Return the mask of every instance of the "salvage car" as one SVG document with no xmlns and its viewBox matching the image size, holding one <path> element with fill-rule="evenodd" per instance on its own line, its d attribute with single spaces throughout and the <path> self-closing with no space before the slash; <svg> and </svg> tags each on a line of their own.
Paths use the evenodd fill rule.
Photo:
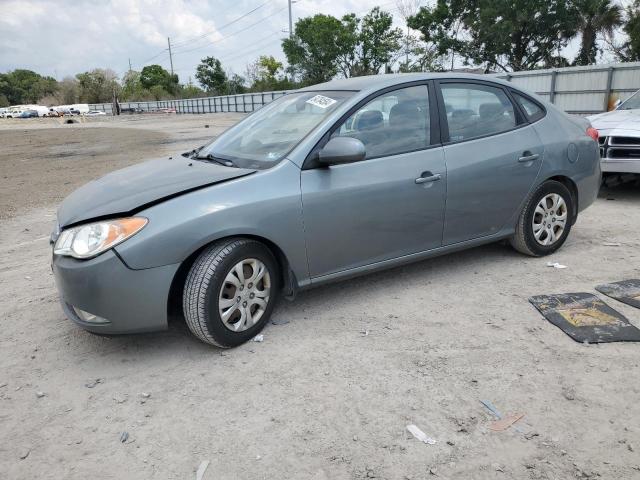
<svg viewBox="0 0 640 480">
<path fill-rule="evenodd" d="M 600 145 L 601 165 L 604 174 L 640 174 L 640 90 L 625 101 L 618 104 L 615 110 L 588 117 L 590 121 L 599 132 L 600 136 L 599 141 Z"/>
<path fill-rule="evenodd" d="M 90 331 L 105 334 L 154 331 L 166 328 L 169 316 L 182 315 L 193 334 L 206 343 L 229 348 L 251 339 L 266 325 L 280 294 L 292 299 L 299 290 L 504 239 L 525 255 L 542 256 L 555 252 L 565 241 L 579 214 L 596 199 L 601 176 L 596 132 L 584 118 L 571 118 L 537 96 L 502 81 L 474 75 L 428 73 L 372 76 L 337 80 L 292 92 L 261 108 L 206 145 L 180 155 L 148 161 L 109 174 L 78 189 L 61 203 L 52 237 L 53 251 L 52 267 L 64 311 L 71 320 Z"/>
</svg>

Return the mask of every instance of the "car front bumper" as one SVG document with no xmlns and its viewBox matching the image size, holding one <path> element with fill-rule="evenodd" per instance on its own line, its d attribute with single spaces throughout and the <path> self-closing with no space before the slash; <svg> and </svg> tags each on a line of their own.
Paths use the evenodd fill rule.
<svg viewBox="0 0 640 480">
<path fill-rule="evenodd" d="M 602 173 L 631 173 L 640 174 L 640 159 L 620 159 L 602 158 L 601 163 Z"/>
<path fill-rule="evenodd" d="M 96 333 L 111 334 L 136 333 L 163 330 L 167 328 L 167 306 L 171 284 L 180 264 L 176 264 L 141 270 L 134 270 L 127 267 L 114 251 L 110 250 L 93 259 L 79 260 L 70 257 L 53 255 L 52 268 L 63 309 L 68 318 L 83 328 Z M 98 321 L 85 321 L 88 316 L 82 317 L 78 314 L 77 309 L 96 316 Z"/>
</svg>

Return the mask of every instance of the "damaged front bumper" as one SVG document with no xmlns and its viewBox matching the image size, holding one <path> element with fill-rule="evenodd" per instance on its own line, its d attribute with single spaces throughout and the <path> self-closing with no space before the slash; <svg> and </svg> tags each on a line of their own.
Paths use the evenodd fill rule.
<svg viewBox="0 0 640 480">
<path fill-rule="evenodd" d="M 87 260 L 79 260 L 65 256 L 53 255 L 52 268 L 63 309 L 67 317 L 83 328 L 96 333 L 112 334 L 136 333 L 163 330 L 167 328 L 167 306 L 171 284 L 180 264 L 176 264 L 141 270 L 130 269 L 112 249 L 94 258 Z"/>
</svg>

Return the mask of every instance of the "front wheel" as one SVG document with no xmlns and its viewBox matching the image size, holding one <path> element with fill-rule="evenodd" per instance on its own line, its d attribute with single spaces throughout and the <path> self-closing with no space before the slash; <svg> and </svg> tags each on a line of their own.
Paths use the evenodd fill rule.
<svg viewBox="0 0 640 480">
<path fill-rule="evenodd" d="M 511 245 L 520 252 L 532 256 L 542 256 L 550 254 L 559 249 L 566 240 L 571 229 L 574 216 L 574 204 L 572 195 L 566 186 L 557 181 L 549 180 L 540 185 L 529 198 L 520 215 L 515 234 L 510 240 Z"/>
<path fill-rule="evenodd" d="M 194 263 L 187 277 L 183 292 L 183 308 L 186 321 L 192 333 L 204 342 L 224 348 L 235 347 L 252 338 L 263 329 L 270 318 L 279 289 L 279 272 L 277 262 L 268 248 L 257 241 L 246 239 L 230 239 L 212 245 L 204 250 Z"/>
</svg>

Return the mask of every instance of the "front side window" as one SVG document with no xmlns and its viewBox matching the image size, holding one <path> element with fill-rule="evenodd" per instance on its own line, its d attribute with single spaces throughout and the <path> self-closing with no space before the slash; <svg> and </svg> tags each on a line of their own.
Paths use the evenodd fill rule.
<svg viewBox="0 0 640 480">
<path fill-rule="evenodd" d="M 346 91 L 312 92 L 311 91 L 288 94 L 268 104 L 206 146 L 198 152 L 198 158 L 210 157 L 230 162 L 236 166 L 246 168 L 267 168 L 279 162 L 307 135 L 351 96 L 354 92 Z"/>
<path fill-rule="evenodd" d="M 419 85 L 390 91 L 375 98 L 360 108 L 342 123 L 332 136 L 343 136 L 356 138 L 364 143 L 367 159 L 393 155 L 423 149 L 429 146 L 430 128 L 428 89 L 426 85 Z"/>
<path fill-rule="evenodd" d="M 510 130 L 516 126 L 515 112 L 513 105 L 503 90 L 499 88 L 477 84 L 451 83 L 441 84 L 441 90 L 444 101 L 450 141 L 455 142 L 502 132 Z"/>
</svg>

